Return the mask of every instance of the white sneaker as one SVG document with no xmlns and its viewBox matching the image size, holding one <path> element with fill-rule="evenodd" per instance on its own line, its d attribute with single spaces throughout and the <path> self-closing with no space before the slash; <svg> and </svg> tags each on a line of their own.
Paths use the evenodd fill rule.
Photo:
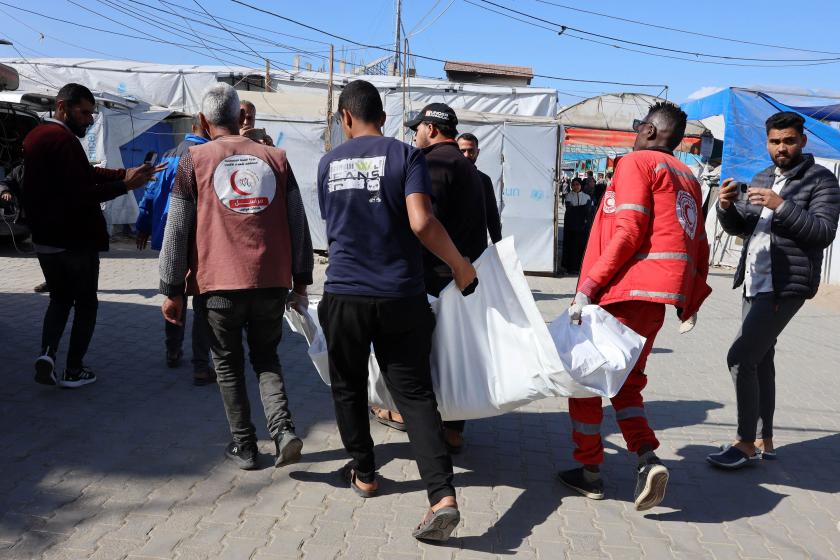
<svg viewBox="0 0 840 560">
<path fill-rule="evenodd" d="M 36 374 L 35 372 L 34 380 L 38 383 L 46 385 L 56 385 L 55 364 L 54 359 L 49 354 L 45 354 L 36 358 L 35 365 L 34 363 Z"/>
</svg>

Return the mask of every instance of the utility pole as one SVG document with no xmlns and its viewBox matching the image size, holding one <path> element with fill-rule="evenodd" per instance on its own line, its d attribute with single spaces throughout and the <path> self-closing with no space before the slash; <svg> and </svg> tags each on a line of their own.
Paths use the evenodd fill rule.
<svg viewBox="0 0 840 560">
<path fill-rule="evenodd" d="M 269 59 L 265 59 L 265 75 L 264 92 L 270 92 L 271 90 L 270 79 L 271 81 L 270 74 L 270 63 Z"/>
<path fill-rule="evenodd" d="M 395 0 L 395 43 L 394 60 L 391 72 L 391 75 L 395 76 L 399 75 L 400 60 L 401 38 L 401 0 Z"/>
<path fill-rule="evenodd" d="M 327 92 L 327 111 L 326 115 L 327 123 L 325 149 L 327 151 L 331 150 L 332 144 L 331 146 L 333 123 L 333 109 L 332 105 L 333 99 L 333 80 L 334 58 L 334 47 L 331 43 L 330 47 L 329 62 L 329 78 Z"/>
</svg>

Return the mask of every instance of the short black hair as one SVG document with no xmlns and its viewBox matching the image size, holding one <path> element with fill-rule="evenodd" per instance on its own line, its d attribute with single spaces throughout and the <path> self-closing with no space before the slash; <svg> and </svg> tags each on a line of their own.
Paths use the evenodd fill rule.
<svg viewBox="0 0 840 560">
<path fill-rule="evenodd" d="M 340 115 L 343 109 L 348 112 L 355 118 L 367 123 L 376 123 L 383 117 L 384 111 L 381 97 L 375 86 L 369 82 L 362 80 L 356 80 L 349 83 L 342 91 L 339 97 L 337 109 Z"/>
<path fill-rule="evenodd" d="M 577 183 L 582 186 L 582 182 L 581 178 L 577 177 L 575 177 L 571 179 L 571 183 L 569 184 L 573 184 Z"/>
<path fill-rule="evenodd" d="M 673 150 L 678 146 L 684 137 L 687 121 L 687 115 L 680 107 L 667 101 L 660 101 L 650 107 L 648 114 L 649 118 L 654 116 L 667 122 L 672 132 L 671 136 L 668 140 L 668 147 Z"/>
<path fill-rule="evenodd" d="M 429 123 L 434 125 L 442 135 L 448 138 L 454 139 L 458 135 L 456 127 L 452 125 L 446 124 L 435 123 Z"/>
<path fill-rule="evenodd" d="M 478 139 L 474 134 L 470 133 L 464 133 L 460 135 L 459 135 L 457 139 L 457 140 L 461 140 L 461 139 L 474 143 L 476 148 L 477 148 L 479 147 L 479 143 Z"/>
<path fill-rule="evenodd" d="M 787 111 L 783 111 L 770 116 L 766 121 L 766 130 L 769 134 L 770 129 L 781 130 L 791 128 L 795 128 L 800 135 L 804 134 L 804 129 L 805 119 L 798 113 Z"/>
<path fill-rule="evenodd" d="M 91 91 L 85 86 L 75 83 L 70 83 L 63 86 L 58 92 L 56 98 L 56 102 L 63 101 L 70 106 L 77 106 L 81 101 L 85 100 L 95 105 L 96 103 L 95 99 Z"/>
</svg>

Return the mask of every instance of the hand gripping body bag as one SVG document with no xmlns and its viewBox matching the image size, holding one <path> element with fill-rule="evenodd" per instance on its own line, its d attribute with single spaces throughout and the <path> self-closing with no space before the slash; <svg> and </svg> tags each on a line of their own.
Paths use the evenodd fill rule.
<svg viewBox="0 0 840 560">
<path fill-rule="evenodd" d="M 564 368 L 575 382 L 585 388 L 584 394 L 576 394 L 572 396 L 583 397 L 597 395 L 610 398 L 616 395 L 623 385 L 642 352 L 646 339 L 621 323 L 604 309 L 596 305 L 586 305 L 582 311 L 580 325 L 571 324 L 569 313 L 563 313 L 550 324 L 549 329 Z"/>
</svg>

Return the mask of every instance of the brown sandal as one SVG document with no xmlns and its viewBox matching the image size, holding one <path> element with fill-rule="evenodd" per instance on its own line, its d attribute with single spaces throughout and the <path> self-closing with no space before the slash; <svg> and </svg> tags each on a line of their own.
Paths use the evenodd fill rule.
<svg viewBox="0 0 840 560">
<path fill-rule="evenodd" d="M 406 431 L 405 423 L 395 420 L 392 411 L 376 407 L 371 407 L 370 412 L 376 421 L 388 427 L 404 432 Z"/>
</svg>

